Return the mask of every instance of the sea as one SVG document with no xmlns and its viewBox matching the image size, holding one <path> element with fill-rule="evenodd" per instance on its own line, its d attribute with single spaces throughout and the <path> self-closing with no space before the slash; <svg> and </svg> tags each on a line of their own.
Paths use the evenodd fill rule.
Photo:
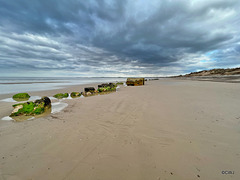
<svg viewBox="0 0 240 180">
<path fill-rule="evenodd" d="M 117 82 L 126 81 L 127 78 L 119 77 L 0 77 L 0 94 L 18 93 L 23 92 L 39 91 L 44 90 L 62 89 L 68 86 L 75 85 L 81 85 L 85 84 L 96 83 Z"/>
</svg>

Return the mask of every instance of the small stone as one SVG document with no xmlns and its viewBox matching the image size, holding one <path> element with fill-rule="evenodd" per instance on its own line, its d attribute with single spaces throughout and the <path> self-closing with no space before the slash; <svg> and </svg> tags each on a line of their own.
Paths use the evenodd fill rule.
<svg viewBox="0 0 240 180">
<path fill-rule="evenodd" d="M 93 87 L 88 87 L 84 88 L 85 93 L 89 92 L 94 93 L 95 92 L 95 88 Z"/>
<path fill-rule="evenodd" d="M 91 92 L 87 92 L 86 95 L 88 96 L 93 94 Z"/>
<path fill-rule="evenodd" d="M 58 99 L 66 98 L 70 95 L 67 93 L 62 94 L 64 93 L 58 93 L 60 94 L 56 94 L 52 97 L 54 97 Z"/>
<path fill-rule="evenodd" d="M 81 93 L 79 92 L 73 92 L 69 95 L 73 98 L 80 97 L 81 95 Z"/>
</svg>

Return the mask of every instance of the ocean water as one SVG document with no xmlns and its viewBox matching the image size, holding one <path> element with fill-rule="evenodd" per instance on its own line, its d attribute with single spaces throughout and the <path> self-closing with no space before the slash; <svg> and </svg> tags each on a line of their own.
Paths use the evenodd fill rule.
<svg viewBox="0 0 240 180">
<path fill-rule="evenodd" d="M 0 94 L 18 93 L 23 92 L 39 91 L 44 90 L 60 89 L 71 85 L 79 85 L 93 83 L 118 82 L 116 81 L 126 81 L 126 78 L 109 77 L 107 78 L 87 77 L 20 77 L 14 78 L 16 77 L 0 77 Z"/>
</svg>

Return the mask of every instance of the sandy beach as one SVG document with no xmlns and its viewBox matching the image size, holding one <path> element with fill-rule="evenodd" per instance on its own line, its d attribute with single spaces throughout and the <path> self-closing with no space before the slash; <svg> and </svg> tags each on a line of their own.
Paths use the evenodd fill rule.
<svg viewBox="0 0 240 180">
<path fill-rule="evenodd" d="M 191 180 L 195 179 L 212 180 L 240 180 L 240 103 L 239 99 L 240 83 L 196 81 L 173 79 L 162 79 L 154 81 L 147 81 L 145 86 L 131 87 L 121 86 L 118 92 L 105 95 L 95 96 L 85 98 L 69 99 L 63 100 L 69 105 L 59 113 L 49 115 L 45 117 L 24 122 L 0 121 L 0 180 L 93 180 Z M 57 92 L 70 92 L 88 86 L 83 84 L 82 86 L 71 86 L 66 89 L 36 92 L 30 94 L 41 96 L 45 95 L 50 96 Z M 8 116 L 11 111 L 11 103 L 0 102 L 0 116 Z M 223 171 L 231 171 L 235 174 L 223 174 Z M 0 95 L 1 99 L 9 97 L 11 95 Z"/>
</svg>

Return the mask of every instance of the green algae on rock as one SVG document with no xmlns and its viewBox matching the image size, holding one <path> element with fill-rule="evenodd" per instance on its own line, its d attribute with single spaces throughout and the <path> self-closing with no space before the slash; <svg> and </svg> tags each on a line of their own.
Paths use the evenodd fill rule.
<svg viewBox="0 0 240 180">
<path fill-rule="evenodd" d="M 126 84 L 128 85 L 126 86 L 139 86 L 144 85 L 145 79 L 146 78 L 127 78 Z"/>
<path fill-rule="evenodd" d="M 64 93 L 58 93 L 60 94 L 56 94 L 52 97 L 54 97 L 58 99 L 66 98 L 70 95 L 67 93 L 62 94 Z"/>
<path fill-rule="evenodd" d="M 82 93 L 78 92 L 73 92 L 69 95 L 73 98 L 80 97 Z"/>
<path fill-rule="evenodd" d="M 98 92 L 101 92 L 99 93 L 103 92 L 116 91 L 116 87 L 112 87 L 112 89 L 109 85 L 108 87 L 104 87 L 98 88 Z"/>
<path fill-rule="evenodd" d="M 104 84 L 98 85 L 98 90 L 97 91 L 101 93 L 102 92 L 116 91 L 117 84 L 113 83 L 108 83 L 110 84 Z"/>
<path fill-rule="evenodd" d="M 27 93 L 20 93 L 13 95 L 12 99 L 13 98 L 15 101 L 24 101 L 29 99 L 30 97 L 31 96 Z"/>
<path fill-rule="evenodd" d="M 14 109 L 11 114 L 10 117 L 19 116 L 32 116 L 41 114 L 45 112 L 45 110 L 51 108 L 51 101 L 48 97 L 44 97 L 40 99 L 33 102 L 31 101 L 29 102 L 21 103 L 13 105 Z"/>
<path fill-rule="evenodd" d="M 86 87 L 85 89 L 84 87 L 84 92 L 87 93 L 87 92 L 94 93 L 95 92 L 95 88 L 93 87 Z"/>
</svg>

